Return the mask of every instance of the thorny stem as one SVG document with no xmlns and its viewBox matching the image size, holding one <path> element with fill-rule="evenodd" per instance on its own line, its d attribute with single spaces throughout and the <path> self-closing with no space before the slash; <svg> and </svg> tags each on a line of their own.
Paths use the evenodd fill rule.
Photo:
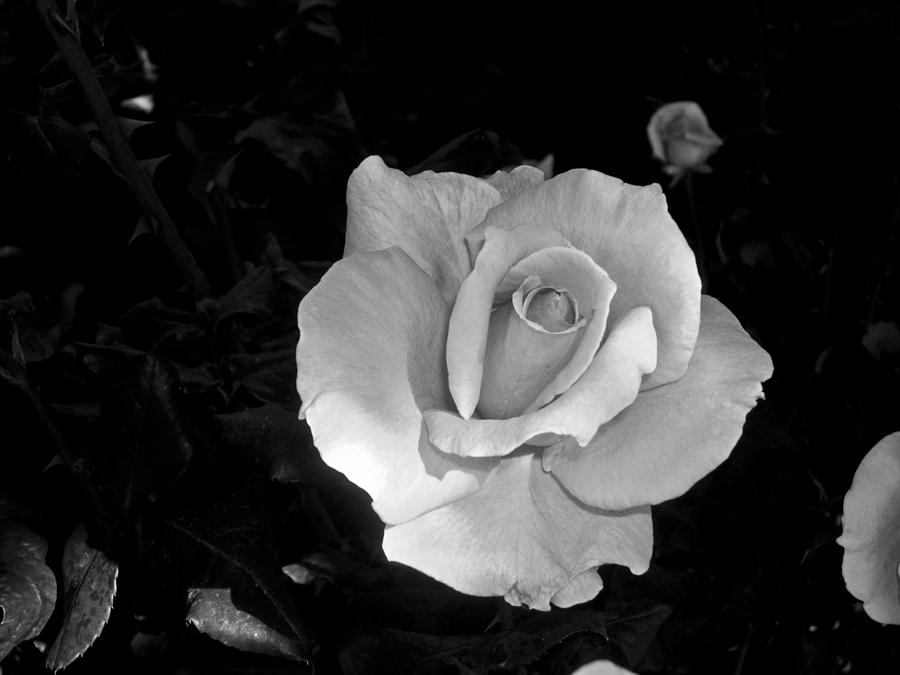
<svg viewBox="0 0 900 675">
<path fill-rule="evenodd" d="M 78 459 L 68 446 L 60 430 L 49 414 L 42 400 L 32 386 L 27 375 L 23 375 L 18 384 L 49 437 L 57 454 L 69 468 L 76 477 L 82 491 L 87 497 L 98 514 L 102 516 L 108 515 L 107 510 L 100 499 L 94 487 L 78 469 Z"/>
<path fill-rule="evenodd" d="M 181 276 L 186 283 L 195 299 L 209 298 L 211 291 L 209 282 L 181 237 L 167 211 L 153 188 L 150 178 L 138 162 L 126 138 L 72 26 L 65 18 L 53 0 L 34 0 L 34 4 L 46 27 L 54 39 L 65 61 L 81 88 L 97 122 L 100 134 L 109 151 L 113 166 L 123 177 L 141 209 L 150 222 L 157 225 L 159 235 Z"/>
</svg>

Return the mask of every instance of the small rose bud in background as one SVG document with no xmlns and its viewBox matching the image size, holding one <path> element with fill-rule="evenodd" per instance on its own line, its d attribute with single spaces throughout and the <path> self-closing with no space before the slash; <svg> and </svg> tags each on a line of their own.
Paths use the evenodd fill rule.
<svg viewBox="0 0 900 675">
<path fill-rule="evenodd" d="M 681 101 L 666 104 L 659 108 L 651 118 L 647 128 L 647 133 L 654 157 L 664 164 L 663 169 L 668 174 L 678 177 L 686 171 L 710 172 L 710 168 L 706 165 L 706 161 L 723 143 L 720 137 L 710 128 L 705 114 L 697 103 L 689 101 Z"/>
</svg>

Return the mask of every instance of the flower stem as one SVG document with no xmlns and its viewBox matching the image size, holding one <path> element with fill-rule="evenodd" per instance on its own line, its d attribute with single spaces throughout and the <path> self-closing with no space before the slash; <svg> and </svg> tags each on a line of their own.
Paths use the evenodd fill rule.
<svg viewBox="0 0 900 675">
<path fill-rule="evenodd" d="M 683 181 L 692 229 L 692 236 L 696 261 L 701 282 L 701 286 L 705 291 L 708 281 L 706 250 L 702 227 L 701 228 L 695 201 L 693 185 L 693 172 L 688 171 L 684 177 Z"/>
<path fill-rule="evenodd" d="M 97 122 L 100 134 L 109 151 L 113 167 L 121 174 L 141 209 L 150 222 L 156 224 L 161 239 L 183 279 L 196 299 L 208 297 L 211 293 L 209 282 L 181 237 L 169 215 L 154 189 L 150 178 L 140 165 L 129 144 L 83 49 L 75 31 L 60 11 L 53 0 L 34 0 L 34 4 L 46 27 L 54 39 L 65 61 L 81 88 Z"/>
</svg>

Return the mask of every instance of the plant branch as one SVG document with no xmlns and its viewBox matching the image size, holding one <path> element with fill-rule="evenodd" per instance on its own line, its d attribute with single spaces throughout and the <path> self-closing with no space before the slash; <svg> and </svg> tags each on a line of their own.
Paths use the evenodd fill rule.
<svg viewBox="0 0 900 675">
<path fill-rule="evenodd" d="M 209 297 L 211 292 L 208 280 L 178 232 L 172 220 L 153 187 L 150 178 L 139 163 L 127 140 L 71 24 L 67 21 L 53 0 L 34 0 L 34 4 L 46 27 L 54 39 L 67 65 L 80 86 L 97 122 L 100 134 L 109 151 L 114 168 L 122 175 L 145 216 L 156 225 L 157 232 L 183 279 L 196 299 Z"/>
</svg>

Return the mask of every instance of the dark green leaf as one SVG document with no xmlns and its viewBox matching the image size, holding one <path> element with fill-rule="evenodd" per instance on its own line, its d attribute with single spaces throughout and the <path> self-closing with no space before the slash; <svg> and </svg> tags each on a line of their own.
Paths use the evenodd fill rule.
<svg viewBox="0 0 900 675">
<path fill-rule="evenodd" d="M 154 355 L 146 355 L 135 359 L 122 368 L 109 387 L 107 396 L 102 403 L 101 417 L 88 443 L 87 458 L 91 461 L 99 481 L 114 494 L 118 502 L 127 507 L 154 500 L 173 487 L 190 462 L 194 450 L 191 431 L 178 406 L 178 376 L 173 366 L 163 359 Z"/>
<path fill-rule="evenodd" d="M 275 298 L 275 290 L 273 274 L 271 269 L 265 266 L 259 266 L 248 273 L 224 296 L 218 301 L 216 309 L 218 322 L 221 323 L 229 319 L 242 317 L 247 318 L 266 319 L 272 315 Z"/>
<path fill-rule="evenodd" d="M 204 553 L 225 568 L 227 579 L 216 578 L 211 585 L 217 587 L 228 586 L 231 590 L 231 598 L 238 609 L 252 615 L 296 645 L 291 654 L 298 659 L 308 658 L 311 639 L 287 593 L 286 578 L 275 556 L 272 543 L 273 536 L 267 513 L 262 503 L 259 483 L 251 482 L 247 489 L 242 490 L 226 502 L 189 511 L 181 511 L 163 521 L 166 527 L 180 535 L 191 546 Z"/>
<path fill-rule="evenodd" d="M 289 638 L 268 626 L 254 616 L 235 607 L 232 601 L 230 588 L 196 588 L 190 590 L 188 596 L 189 609 L 186 620 L 202 632 L 230 647 L 246 651 L 294 659 L 301 662 L 307 661 L 304 645 L 296 640 Z"/>
<path fill-rule="evenodd" d="M 271 478 L 286 483 L 312 480 L 321 475 L 325 469 L 312 442 L 312 436 L 307 424 L 297 418 L 297 414 L 270 407 L 265 407 L 249 411 L 215 416 L 221 441 L 226 448 L 238 455 L 264 469 Z"/>
<path fill-rule="evenodd" d="M 622 607 L 621 613 L 611 614 L 607 622 L 608 626 L 607 633 L 610 641 L 619 648 L 625 657 L 627 667 L 636 669 L 651 646 L 660 627 L 672 612 L 672 607 L 650 601 L 633 600 Z"/>
<path fill-rule="evenodd" d="M 299 411 L 300 401 L 296 388 L 296 359 L 295 348 L 272 353 L 254 354 L 234 354 L 229 359 L 229 365 L 235 377 L 255 396 L 262 402 L 272 404 L 288 410 Z"/>
<path fill-rule="evenodd" d="M 116 581 L 118 574 L 118 565 L 112 561 L 101 551 L 95 549 L 87 543 L 87 529 L 80 523 L 68 539 L 63 555 L 63 579 L 65 594 L 63 622 L 57 637 L 48 651 L 46 664 L 48 668 L 55 671 L 66 667 L 85 652 L 101 633 L 109 618 L 116 592 Z"/>
<path fill-rule="evenodd" d="M 45 540 L 27 527 L 5 520 L 0 520 L 0 660 L 6 657 L 15 646 L 24 641 L 35 638 L 43 629 L 53 610 L 56 601 L 57 589 L 55 575 L 44 562 L 48 546 Z"/>
</svg>

